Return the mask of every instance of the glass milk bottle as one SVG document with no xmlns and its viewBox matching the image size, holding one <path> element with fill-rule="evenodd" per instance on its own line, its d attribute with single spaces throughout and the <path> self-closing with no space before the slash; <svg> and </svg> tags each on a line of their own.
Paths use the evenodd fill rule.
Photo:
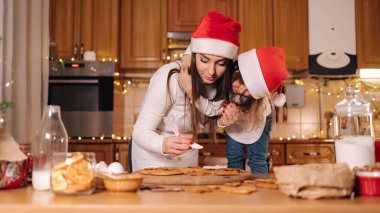
<svg viewBox="0 0 380 213">
<path fill-rule="evenodd" d="M 335 106 L 334 123 L 335 145 L 335 154 L 337 163 L 346 162 L 352 170 L 355 167 L 361 167 L 365 165 L 374 165 L 375 161 L 372 116 L 369 103 L 359 97 L 359 89 L 355 87 L 348 87 L 344 90 L 346 98 L 340 102 Z"/>
<path fill-rule="evenodd" d="M 60 106 L 49 105 L 45 107 L 43 116 L 40 124 L 39 129 L 36 133 L 33 143 L 32 151 L 33 155 L 33 161 L 32 184 L 34 189 L 39 190 L 50 190 L 50 176 L 52 157 L 52 153 L 57 152 L 68 152 L 68 136 L 65 128 L 61 118 Z"/>
</svg>

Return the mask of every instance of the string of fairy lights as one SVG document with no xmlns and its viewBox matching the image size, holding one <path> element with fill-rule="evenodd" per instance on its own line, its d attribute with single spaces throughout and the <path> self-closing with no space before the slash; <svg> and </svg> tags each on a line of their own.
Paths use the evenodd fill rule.
<svg viewBox="0 0 380 213">
<path fill-rule="evenodd" d="M 337 103 L 344 98 L 344 88 L 348 86 L 353 86 L 358 87 L 362 97 L 370 103 L 374 118 L 380 116 L 378 105 L 374 104 L 380 101 L 380 81 L 368 81 L 361 79 L 357 77 L 352 77 L 346 79 L 336 80 L 332 80 L 326 81 L 325 79 L 311 78 L 288 79 L 285 84 L 291 84 L 304 85 L 306 94 L 314 93 L 325 96 L 329 97 L 336 97 Z M 126 78 L 121 75 L 117 72 L 115 72 L 115 79 L 114 84 L 115 88 L 115 92 L 119 94 L 126 95 L 129 91 L 134 85 L 139 84 L 132 78 Z M 276 137 L 280 140 L 304 139 L 311 138 L 317 138 L 321 137 L 325 138 L 327 133 L 327 125 L 329 125 L 332 129 L 332 124 L 331 122 L 326 125 L 324 129 L 320 130 L 309 135 L 305 134 L 302 134 L 299 136 L 292 134 L 292 135 Z M 112 137 L 115 139 L 127 139 L 127 136 L 116 136 L 116 135 Z"/>
<path fill-rule="evenodd" d="M 309 91 L 328 96 L 333 96 L 337 98 L 338 99 L 343 99 L 344 97 L 344 88 L 348 86 L 353 86 L 358 88 L 361 94 L 362 98 L 363 98 L 369 102 L 370 102 L 372 110 L 374 113 L 378 113 L 379 111 L 378 107 L 373 103 L 380 100 L 380 83 L 375 81 L 371 82 L 372 81 L 365 81 L 359 78 L 350 78 L 352 79 L 348 79 L 342 80 L 345 86 L 335 86 L 334 88 L 330 88 L 326 85 L 322 91 L 321 90 L 319 86 L 308 83 L 304 84 L 305 80 L 294 80 L 295 84 L 303 84 L 309 87 Z"/>
<path fill-rule="evenodd" d="M 361 97 L 370 103 L 371 109 L 373 113 L 373 118 L 376 118 L 380 116 L 378 106 L 380 106 L 380 89 L 380 82 L 375 80 L 365 80 L 358 78 L 354 77 L 341 80 L 332 80 L 328 81 L 319 79 L 308 78 L 300 79 L 288 79 L 286 83 L 291 84 L 304 85 L 306 94 L 304 95 L 309 95 L 313 93 L 329 97 L 336 97 L 336 102 L 337 103 L 345 98 L 344 91 L 345 87 L 352 86 L 356 87 L 359 89 Z M 293 134 L 289 136 L 279 136 L 278 139 L 281 140 L 304 139 L 311 138 L 325 138 L 329 131 L 333 130 L 333 122 L 329 122 L 325 125 L 319 124 L 325 127 L 320 130 L 309 135 L 302 135 L 298 137 Z"/>
</svg>

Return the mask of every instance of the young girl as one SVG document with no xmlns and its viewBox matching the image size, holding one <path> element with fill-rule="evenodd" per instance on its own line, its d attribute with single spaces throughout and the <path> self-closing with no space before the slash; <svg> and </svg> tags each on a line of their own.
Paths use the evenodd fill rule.
<svg viewBox="0 0 380 213">
<path fill-rule="evenodd" d="M 193 135 L 177 134 L 190 132 L 196 135 L 198 130 L 198 124 L 201 123 L 208 126 L 212 133 L 215 128 L 216 118 L 211 118 L 201 115 L 190 102 L 183 89 L 179 86 L 178 77 L 181 62 L 172 62 L 162 67 L 152 76 L 141 111 L 134 126 L 132 134 L 132 170 L 134 171 L 148 167 L 177 166 L 198 166 L 198 151 L 191 149 Z M 239 44 L 238 39 L 238 34 L 240 31 L 240 24 L 232 18 L 223 15 L 214 10 L 212 10 L 203 18 L 196 31 L 192 34 L 192 38 L 190 46 L 191 50 L 194 54 L 194 60 L 192 60 L 190 70 L 194 85 L 192 91 L 193 98 L 201 95 L 209 100 L 224 100 L 231 91 L 231 74 L 233 70 L 233 59 L 236 57 Z"/>
<path fill-rule="evenodd" d="M 209 116 L 214 116 L 220 113 L 221 106 L 225 112 L 220 119 L 221 122 L 226 117 L 230 118 L 239 114 L 232 106 L 236 104 L 243 113 L 239 118 L 237 122 L 226 127 L 227 139 L 226 153 L 228 161 L 228 167 L 245 169 L 244 150 L 245 145 L 248 145 L 247 155 L 248 157 L 248 165 L 250 166 L 252 173 L 268 173 L 267 156 L 267 149 L 270 137 L 270 133 L 272 120 L 271 111 L 274 112 L 269 94 L 277 90 L 279 95 L 273 99 L 276 106 L 282 106 L 285 102 L 285 96 L 281 93 L 282 85 L 288 74 L 285 65 L 285 57 L 282 49 L 273 47 L 263 47 L 240 54 L 238 58 L 238 65 L 234 74 L 232 84 L 234 93 L 230 95 L 233 102 L 226 106 L 222 106 L 220 102 L 211 102 L 201 97 L 195 101 L 195 106 L 203 113 Z M 186 91 L 190 91 L 189 77 L 182 70 L 180 78 L 181 85 Z"/>
</svg>

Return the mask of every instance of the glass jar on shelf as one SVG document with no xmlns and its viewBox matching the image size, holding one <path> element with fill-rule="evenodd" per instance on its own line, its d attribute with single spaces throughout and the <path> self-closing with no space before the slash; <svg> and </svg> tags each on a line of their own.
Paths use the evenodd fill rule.
<svg viewBox="0 0 380 213">
<path fill-rule="evenodd" d="M 355 87 L 348 87 L 344 89 L 345 94 L 345 98 L 335 106 L 334 119 L 335 150 L 336 162 L 339 163 L 343 162 L 348 164 L 352 170 L 355 167 L 361 167 L 365 165 L 374 165 L 375 161 L 374 154 L 374 139 L 373 134 L 372 113 L 370 109 L 370 103 L 360 97 L 359 89 Z"/>
<path fill-rule="evenodd" d="M 50 177 L 52 154 L 55 152 L 68 152 L 68 136 L 65 128 L 61 118 L 60 106 L 49 105 L 45 107 L 42 119 L 39 128 L 36 133 L 35 137 L 32 143 L 33 171 L 32 169 L 32 184 L 34 189 L 39 190 L 50 190 Z"/>
</svg>

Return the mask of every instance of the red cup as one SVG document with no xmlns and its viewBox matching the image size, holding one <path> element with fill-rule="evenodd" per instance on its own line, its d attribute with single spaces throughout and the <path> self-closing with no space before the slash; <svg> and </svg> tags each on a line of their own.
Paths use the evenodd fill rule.
<svg viewBox="0 0 380 213">
<path fill-rule="evenodd" d="M 357 176 L 359 193 L 362 196 L 380 196 L 380 172 L 357 172 L 356 175 Z"/>
</svg>

